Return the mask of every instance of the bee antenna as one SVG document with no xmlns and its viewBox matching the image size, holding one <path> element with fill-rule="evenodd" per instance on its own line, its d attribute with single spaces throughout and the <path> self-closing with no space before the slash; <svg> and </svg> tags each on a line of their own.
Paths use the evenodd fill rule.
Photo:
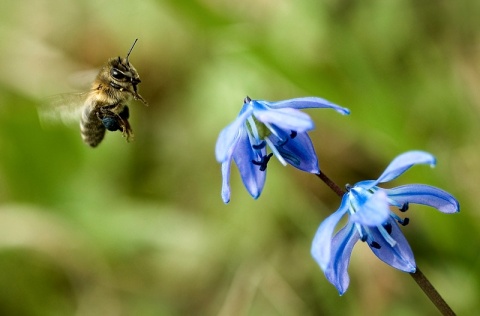
<svg viewBox="0 0 480 316">
<path fill-rule="evenodd" d="M 127 54 L 126 59 L 127 64 L 129 63 L 128 59 L 130 54 L 132 51 L 135 45 L 138 40 L 138 37 L 134 42 Z"/>
</svg>

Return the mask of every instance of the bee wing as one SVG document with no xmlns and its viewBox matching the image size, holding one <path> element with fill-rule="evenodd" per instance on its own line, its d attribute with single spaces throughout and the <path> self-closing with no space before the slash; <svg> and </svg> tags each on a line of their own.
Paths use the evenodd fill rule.
<svg viewBox="0 0 480 316">
<path fill-rule="evenodd" d="M 40 121 L 45 124 L 54 124 L 59 122 L 68 125 L 74 123 L 78 123 L 80 120 L 82 111 L 84 108 L 86 100 L 88 96 L 88 92 L 82 92 L 80 93 L 67 93 L 50 96 L 44 99 L 39 109 L 39 113 Z"/>
<path fill-rule="evenodd" d="M 73 88 L 72 89 L 80 91 L 87 90 L 90 88 L 92 83 L 95 79 L 100 70 L 101 69 L 94 68 L 90 69 L 79 71 L 74 72 L 67 77 L 66 79 L 69 87 Z"/>
</svg>

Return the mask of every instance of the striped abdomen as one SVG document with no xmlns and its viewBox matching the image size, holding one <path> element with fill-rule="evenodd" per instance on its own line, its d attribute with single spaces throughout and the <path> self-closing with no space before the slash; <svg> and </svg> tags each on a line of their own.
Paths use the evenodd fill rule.
<svg viewBox="0 0 480 316">
<path fill-rule="evenodd" d="M 92 147 L 96 147 L 103 139 L 106 131 L 106 129 L 102 122 L 97 116 L 95 112 L 91 110 L 90 106 L 86 106 L 82 114 L 80 122 L 80 126 L 82 138 L 85 143 Z"/>
</svg>

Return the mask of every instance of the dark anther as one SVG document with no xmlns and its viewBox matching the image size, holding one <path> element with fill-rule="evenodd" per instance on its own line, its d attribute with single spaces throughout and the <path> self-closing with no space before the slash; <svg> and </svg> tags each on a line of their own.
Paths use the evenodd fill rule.
<svg viewBox="0 0 480 316">
<path fill-rule="evenodd" d="M 401 208 L 398 209 L 402 212 L 406 212 L 409 208 L 409 203 L 404 203 Z"/>
<path fill-rule="evenodd" d="M 346 190 L 349 191 L 351 190 L 352 186 L 350 184 L 346 184 L 345 187 Z"/>
<path fill-rule="evenodd" d="M 244 104 L 251 102 L 251 101 L 250 97 L 247 96 L 244 100 Z"/>
<path fill-rule="evenodd" d="M 381 248 L 380 244 L 376 243 L 378 242 L 372 241 L 373 242 L 369 245 L 372 247 L 376 249 L 380 249 Z"/>
<path fill-rule="evenodd" d="M 384 225 L 383 226 L 389 235 L 391 234 L 392 230 L 392 225 L 389 223 L 387 223 Z"/>
<path fill-rule="evenodd" d="M 267 164 L 273 154 L 274 153 L 269 153 L 271 154 L 265 155 L 263 156 L 260 161 L 251 160 L 254 165 L 256 165 L 260 166 L 259 170 L 261 171 L 265 171 L 267 167 Z"/>
<path fill-rule="evenodd" d="M 266 140 L 265 142 L 264 140 L 258 144 L 253 144 L 252 147 L 253 149 L 258 150 L 265 148 L 266 144 Z"/>
<path fill-rule="evenodd" d="M 402 221 L 399 223 L 403 226 L 405 226 L 409 224 L 409 218 L 404 218 L 403 221 Z"/>
<path fill-rule="evenodd" d="M 363 243 L 364 242 L 367 240 L 367 236 L 366 235 L 362 235 L 361 237 L 360 235 L 360 239 Z"/>
<path fill-rule="evenodd" d="M 293 139 L 297 136 L 297 132 L 292 130 L 290 136 L 291 139 Z"/>
</svg>

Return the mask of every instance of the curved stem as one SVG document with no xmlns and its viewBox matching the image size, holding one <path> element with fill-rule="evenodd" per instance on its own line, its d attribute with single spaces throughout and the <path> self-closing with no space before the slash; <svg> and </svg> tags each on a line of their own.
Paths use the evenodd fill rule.
<svg viewBox="0 0 480 316">
<path fill-rule="evenodd" d="M 444 316 L 452 316 L 456 315 L 450 307 L 437 291 L 426 277 L 417 266 L 416 268 L 416 272 L 410 274 L 415 281 L 418 285 L 428 297 L 431 301 Z M 341 188 L 327 176 L 322 172 L 315 175 L 319 178 L 333 191 L 340 197 L 344 197 L 342 196 L 347 192 Z"/>
<path fill-rule="evenodd" d="M 454 312 L 446 302 L 437 291 L 426 277 L 417 266 L 416 268 L 416 272 L 410 274 L 417 284 L 434 304 L 441 313 L 446 316 L 454 316 L 455 314 Z"/>
<path fill-rule="evenodd" d="M 341 188 L 334 182 L 322 172 L 315 174 L 318 177 L 334 191 L 339 197 L 343 197 L 343 195 L 347 192 Z"/>
</svg>

